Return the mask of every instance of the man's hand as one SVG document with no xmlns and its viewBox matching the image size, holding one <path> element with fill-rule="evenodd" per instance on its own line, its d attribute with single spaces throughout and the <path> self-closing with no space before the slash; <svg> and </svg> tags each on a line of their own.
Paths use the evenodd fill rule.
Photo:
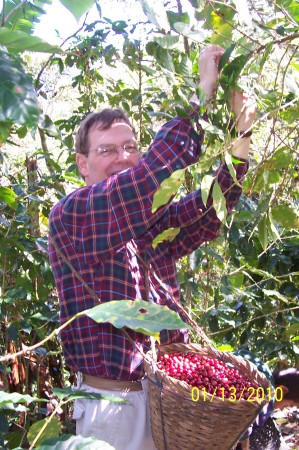
<svg viewBox="0 0 299 450">
<path fill-rule="evenodd" d="M 224 49 L 217 45 L 207 45 L 201 53 L 199 59 L 200 86 L 204 90 L 205 94 L 205 99 L 208 103 L 216 93 L 218 85 L 218 81 L 219 75 L 218 66 L 220 58 L 224 54 Z"/>
<path fill-rule="evenodd" d="M 230 100 L 230 104 L 233 112 L 235 116 L 236 123 L 236 127 L 238 131 L 245 131 L 249 129 L 253 125 L 254 118 L 256 111 L 256 103 L 255 99 L 252 95 L 248 95 L 242 92 L 241 92 L 235 90 L 232 92 L 232 96 Z"/>
<path fill-rule="evenodd" d="M 234 90 L 231 97 L 230 102 L 231 107 L 233 112 L 235 116 L 236 126 L 237 130 L 245 132 L 251 128 L 253 124 L 254 118 L 256 111 L 256 103 L 255 99 L 252 95 L 248 95 L 242 92 Z M 249 149 L 250 143 L 250 137 L 244 137 L 238 138 L 233 144 L 232 153 L 235 157 L 244 158 L 244 159 L 248 158 Z"/>
</svg>

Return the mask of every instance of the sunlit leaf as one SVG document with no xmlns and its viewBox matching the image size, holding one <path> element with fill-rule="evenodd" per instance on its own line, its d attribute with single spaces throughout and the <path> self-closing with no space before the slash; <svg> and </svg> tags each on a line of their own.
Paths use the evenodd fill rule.
<svg viewBox="0 0 299 450">
<path fill-rule="evenodd" d="M 271 237 L 272 241 L 280 240 L 280 235 L 273 221 L 271 213 L 268 213 L 268 225 L 267 223 L 268 231 L 268 235 Z"/>
<path fill-rule="evenodd" d="M 91 309 L 82 312 L 98 323 L 108 322 L 117 328 L 127 327 L 133 330 L 150 336 L 154 336 L 157 341 L 159 338 L 159 332 L 164 329 L 173 330 L 183 328 L 190 328 L 180 318 L 178 314 L 171 310 L 167 307 L 151 303 L 141 300 L 130 301 L 130 300 L 110 301 L 111 302 L 101 304 Z"/>
<path fill-rule="evenodd" d="M 70 11 L 77 21 L 81 18 L 83 14 L 85 14 L 90 10 L 94 3 L 94 0 L 59 0 L 62 5 Z"/>
<path fill-rule="evenodd" d="M 25 51 L 25 50 L 33 52 L 59 53 L 63 52 L 60 47 L 49 44 L 40 38 L 36 36 L 32 36 L 22 31 L 11 30 L 8 28 L 0 27 L 0 45 L 4 46 L 8 49 L 12 49 L 21 52 Z"/>
<path fill-rule="evenodd" d="M 205 206 L 206 206 L 210 192 L 213 181 L 214 181 L 215 177 L 211 175 L 205 175 L 202 180 L 201 185 L 201 192 L 202 200 Z"/>
<path fill-rule="evenodd" d="M 162 5 L 161 2 L 157 0 L 139 0 L 140 4 L 141 3 L 144 14 L 145 14 L 150 22 L 156 26 L 159 30 L 163 30 L 167 32 L 171 30 L 170 29 L 168 18 L 162 2 Z"/>
<path fill-rule="evenodd" d="M 213 195 L 213 205 L 217 216 L 220 221 L 225 224 L 227 215 L 226 200 L 220 187 L 218 183 L 219 182 L 215 182 L 213 188 L 212 197 Z"/>
<path fill-rule="evenodd" d="M 289 301 L 289 299 L 285 296 L 281 294 L 277 291 L 271 290 L 263 289 L 264 294 L 268 296 L 269 297 L 275 297 L 284 302 L 288 303 Z"/>
<path fill-rule="evenodd" d="M 15 392 L 11 393 L 3 392 L 5 391 L 0 391 L 0 405 L 2 406 L 6 404 L 13 403 L 29 403 L 38 401 L 38 402 L 42 401 L 46 402 L 48 400 L 44 399 L 36 398 L 26 394 L 20 394 Z"/>
<path fill-rule="evenodd" d="M 241 186 L 236 176 L 236 171 L 233 165 L 233 159 L 231 155 L 227 152 L 225 152 L 225 161 L 227 166 L 229 170 L 229 172 L 234 181 L 236 185 Z"/>
<path fill-rule="evenodd" d="M 1 186 L 0 187 L 0 201 L 4 201 L 7 205 L 9 205 L 13 207 L 15 204 L 17 196 L 14 191 L 9 188 Z"/>
<path fill-rule="evenodd" d="M 164 180 L 162 182 L 159 189 L 155 193 L 153 198 L 152 211 L 153 213 L 157 211 L 158 208 L 168 203 L 169 201 L 175 194 L 185 178 L 185 169 L 179 169 L 171 174 L 171 176 Z"/>
<path fill-rule="evenodd" d="M 164 231 L 160 234 L 153 240 L 152 245 L 154 249 L 158 246 L 158 244 L 164 241 L 167 241 L 172 242 L 180 232 L 180 228 L 172 228 L 172 227 Z"/>
</svg>

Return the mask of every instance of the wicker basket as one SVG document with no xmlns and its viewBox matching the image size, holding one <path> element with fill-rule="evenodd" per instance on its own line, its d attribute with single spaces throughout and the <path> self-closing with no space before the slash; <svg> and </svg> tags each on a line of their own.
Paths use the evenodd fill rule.
<svg viewBox="0 0 299 450">
<path fill-rule="evenodd" d="M 267 398 L 261 403 L 256 401 L 238 400 L 234 402 L 217 397 L 212 398 L 210 394 L 203 395 L 200 391 L 200 399 L 192 400 L 192 387 L 186 383 L 172 378 L 156 367 L 152 351 L 149 351 L 144 364 L 149 381 L 149 399 L 153 439 L 158 450 L 226 450 L 233 449 L 241 436 L 255 419 L 262 407 L 268 402 Z M 242 358 L 229 353 L 221 352 L 221 360 L 227 363 L 231 363 L 241 374 L 262 388 L 267 393 L 266 398 L 272 390 L 272 386 L 266 376 L 259 372 L 254 364 Z M 213 349 L 196 344 L 171 344 L 157 349 L 158 355 L 177 351 L 186 352 L 190 351 L 210 357 L 217 358 Z"/>
</svg>

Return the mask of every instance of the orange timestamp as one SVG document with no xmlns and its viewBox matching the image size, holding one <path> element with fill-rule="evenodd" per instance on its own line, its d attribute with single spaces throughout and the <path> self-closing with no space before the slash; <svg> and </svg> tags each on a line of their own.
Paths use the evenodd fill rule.
<svg viewBox="0 0 299 450">
<path fill-rule="evenodd" d="M 274 389 L 273 387 L 264 388 L 260 386 L 258 387 L 254 387 L 252 386 L 244 388 L 240 391 L 233 386 L 229 387 L 228 389 L 223 387 L 215 387 L 214 392 L 207 392 L 207 389 L 205 387 L 199 388 L 193 385 L 191 392 L 191 397 L 192 401 L 197 402 L 200 400 L 206 402 L 212 402 L 216 397 L 222 401 L 227 400 L 231 402 L 240 402 L 241 400 L 245 400 L 249 402 L 263 402 L 264 400 L 269 401 L 274 400 L 278 402 L 283 401 L 283 389 L 279 386 Z"/>
</svg>

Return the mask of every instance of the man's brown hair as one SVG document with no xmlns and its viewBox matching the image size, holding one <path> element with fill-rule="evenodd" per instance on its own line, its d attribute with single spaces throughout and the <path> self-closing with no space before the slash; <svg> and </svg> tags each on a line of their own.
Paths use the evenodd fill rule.
<svg viewBox="0 0 299 450">
<path fill-rule="evenodd" d="M 77 153 L 88 155 L 90 145 L 88 135 L 90 129 L 94 124 L 98 124 L 97 129 L 102 130 L 106 130 L 110 128 L 113 123 L 118 122 L 123 122 L 129 125 L 136 136 L 136 133 L 133 126 L 125 112 L 120 109 L 116 109 L 108 108 L 98 112 L 94 112 L 89 114 L 81 123 L 78 130 L 76 137 L 75 149 Z"/>
</svg>

